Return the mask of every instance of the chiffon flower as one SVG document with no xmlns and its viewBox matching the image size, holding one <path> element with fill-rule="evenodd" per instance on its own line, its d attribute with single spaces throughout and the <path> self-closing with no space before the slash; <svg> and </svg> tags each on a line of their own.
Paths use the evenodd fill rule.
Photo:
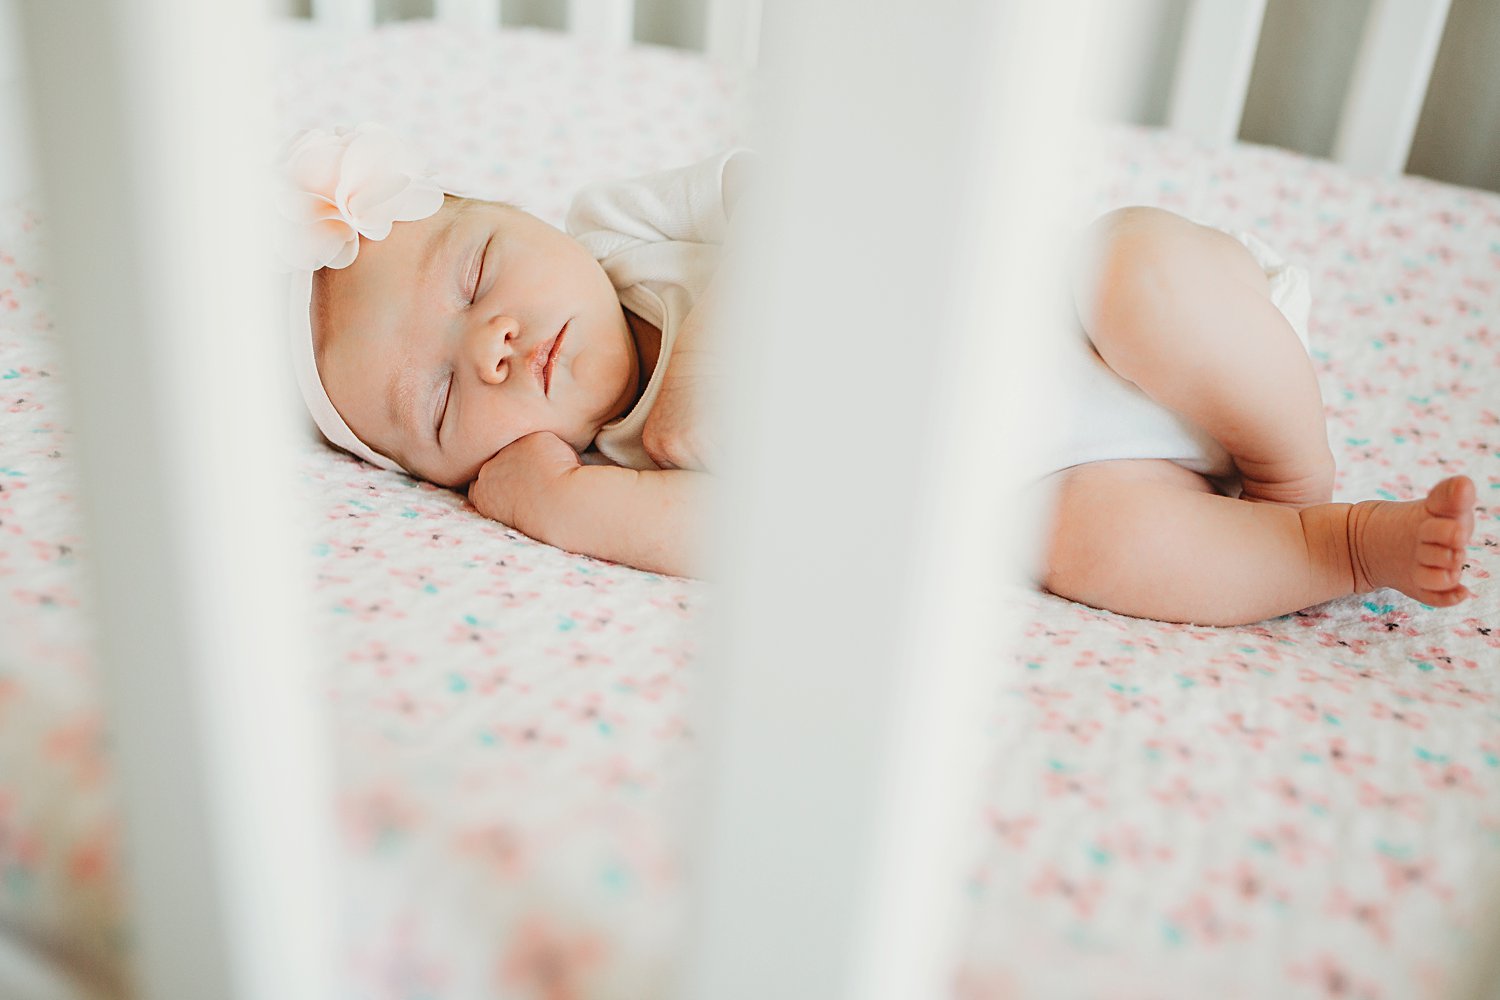
<svg viewBox="0 0 1500 1000">
<path fill-rule="evenodd" d="M 363 124 L 353 128 L 302 130 L 289 140 L 280 157 L 280 184 L 276 199 L 279 229 L 276 249 L 285 266 L 293 270 L 314 271 L 323 267 L 342 269 L 356 260 L 360 236 L 377 241 L 387 238 L 395 222 L 420 220 L 435 214 L 443 203 L 443 190 L 425 174 L 421 160 L 393 133 L 378 124 Z"/>
</svg>

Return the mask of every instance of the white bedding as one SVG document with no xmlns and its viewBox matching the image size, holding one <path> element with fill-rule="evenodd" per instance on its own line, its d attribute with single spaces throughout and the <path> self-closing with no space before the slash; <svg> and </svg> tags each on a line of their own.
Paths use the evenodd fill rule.
<svg viewBox="0 0 1500 1000">
<path fill-rule="evenodd" d="M 1476 479 L 1482 504 L 1469 563 L 1475 602 L 1433 612 L 1387 590 L 1248 628 L 1225 630 L 1140 622 L 1035 593 L 1025 598 L 1033 619 L 1014 662 L 996 663 L 995 755 L 983 818 L 990 836 L 964 892 L 972 918 L 960 992 L 965 996 L 1439 997 L 1473 938 L 1486 875 L 1500 860 L 1500 597 L 1493 584 L 1500 530 L 1500 198 L 1417 180 L 1363 180 L 1327 163 L 1251 146 L 1216 152 L 1159 133 L 1124 129 L 1105 136 L 1094 183 L 1094 208 L 1144 202 L 1255 233 L 1313 272 L 1312 342 L 1340 471 L 1337 497 L 1410 496 L 1460 467 Z M 323 524 L 307 565 L 314 574 L 336 738 L 347 986 L 349 1000 L 660 997 L 686 936 L 683 817 L 697 759 L 689 700 L 701 669 L 693 630 L 712 594 L 704 584 L 647 574 L 556 551 L 478 517 L 461 497 L 308 445 L 300 483 Z M 0 923 L 103 969 L 118 965 L 129 928 L 117 867 L 119 832 L 92 668 L 66 405 L 39 259 L 45 225 L 32 204 L 0 205 Z M 408 21 L 344 43 L 292 26 L 280 34 L 279 104 L 286 127 L 380 118 L 432 148 L 444 173 L 560 224 L 570 194 L 587 180 L 689 163 L 735 141 L 735 92 L 719 69 L 686 52 L 646 47 L 616 54 L 538 29 L 470 36 Z"/>
</svg>

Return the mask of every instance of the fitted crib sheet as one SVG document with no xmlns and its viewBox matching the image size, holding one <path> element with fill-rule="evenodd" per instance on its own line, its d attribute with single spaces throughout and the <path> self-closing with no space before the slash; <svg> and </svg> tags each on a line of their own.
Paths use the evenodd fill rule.
<svg viewBox="0 0 1500 1000">
<path fill-rule="evenodd" d="M 1252 627 L 1221 630 L 1134 620 L 1031 591 L 1016 593 L 1031 621 L 1014 657 L 995 664 L 994 749 L 981 816 L 985 849 L 956 893 L 969 916 L 957 993 L 965 997 L 1439 997 L 1456 979 L 1455 959 L 1476 943 L 1488 875 L 1500 861 L 1500 597 L 1493 584 L 1500 534 L 1500 197 L 1418 180 L 1374 180 L 1286 152 L 1248 146 L 1216 151 L 1159 132 L 1122 128 L 1101 134 L 1087 188 L 1090 210 L 1149 203 L 1257 234 L 1313 274 L 1311 341 L 1339 466 L 1337 498 L 1409 497 L 1460 468 L 1476 478 L 1481 506 L 1468 564 L 1476 601 L 1430 611 L 1390 590 L 1334 602 Z M 686 830 L 699 755 L 691 699 L 704 670 L 695 632 L 713 597 L 711 587 L 560 552 L 477 516 L 461 497 L 309 444 L 300 456 L 300 483 L 321 524 L 309 553 L 336 750 L 345 993 L 352 1000 L 536 1000 L 662 997 L 688 932 Z M 31 202 L 0 206 L 0 937 L 77 969 L 117 970 L 129 940 L 115 791 L 94 680 L 84 570 L 91 549 L 79 529 L 65 384 L 45 294 L 45 219 Z M 646 46 L 616 53 L 534 28 L 464 36 L 422 21 L 343 40 L 295 26 L 279 33 L 279 106 L 287 127 L 379 117 L 428 145 L 445 174 L 560 223 L 572 191 L 591 179 L 687 163 L 741 139 L 731 110 L 742 95 L 717 66 L 684 52 Z"/>
</svg>

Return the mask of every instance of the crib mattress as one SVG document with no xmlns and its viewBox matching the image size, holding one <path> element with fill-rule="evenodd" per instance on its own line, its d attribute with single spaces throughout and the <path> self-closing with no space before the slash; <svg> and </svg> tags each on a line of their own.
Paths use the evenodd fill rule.
<svg viewBox="0 0 1500 1000">
<path fill-rule="evenodd" d="M 993 752 L 983 810 L 984 850 L 955 894 L 969 914 L 957 993 L 965 997 L 1438 997 L 1455 985 L 1482 930 L 1488 876 L 1500 867 L 1500 602 L 1492 577 L 1500 557 L 1500 197 L 1423 181 L 1362 179 L 1328 163 L 1255 146 L 1213 151 L 1162 133 L 1124 128 L 1101 134 L 1088 184 L 1091 210 L 1144 202 L 1256 234 L 1312 273 L 1311 343 L 1339 467 L 1337 498 L 1410 497 L 1458 469 L 1476 478 L 1481 506 L 1468 564 L 1474 602 L 1429 610 L 1390 590 L 1337 601 L 1255 626 L 1222 630 L 1133 620 L 1031 591 L 1015 593 L 1030 621 L 1014 657 L 994 664 Z M 661 997 L 687 938 L 686 822 L 699 756 L 691 700 L 704 670 L 695 632 L 713 598 L 710 587 L 563 553 L 479 517 L 461 497 L 309 444 L 300 457 L 300 482 L 322 525 L 309 552 L 337 755 L 344 993 L 351 1000 Z M 128 934 L 115 792 L 88 643 L 90 623 L 63 367 L 45 298 L 44 219 L 32 203 L 0 205 L 0 937 L 100 977 L 120 968 Z M 446 173 L 560 223 L 571 191 L 591 179 L 687 163 L 734 141 L 736 91 L 716 66 L 690 54 L 646 46 L 617 54 L 537 29 L 462 36 L 411 21 L 346 41 L 291 27 L 279 35 L 279 105 L 286 126 L 381 118 L 430 146 Z"/>
</svg>

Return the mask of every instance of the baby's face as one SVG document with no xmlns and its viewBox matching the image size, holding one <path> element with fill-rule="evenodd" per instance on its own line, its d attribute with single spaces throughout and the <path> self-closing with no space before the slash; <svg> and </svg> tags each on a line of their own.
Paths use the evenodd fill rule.
<svg viewBox="0 0 1500 1000">
<path fill-rule="evenodd" d="M 356 262 L 342 271 L 320 272 L 318 317 L 319 372 L 329 399 L 359 439 L 412 473 L 440 485 L 458 487 L 473 481 L 486 460 L 514 441 L 536 431 L 551 431 L 581 452 L 604 424 L 622 414 L 634 397 L 640 369 L 636 350 L 621 304 L 603 268 L 573 238 L 517 208 L 449 199 L 437 214 L 422 221 L 396 223 L 385 241 L 362 240 Z"/>
</svg>

